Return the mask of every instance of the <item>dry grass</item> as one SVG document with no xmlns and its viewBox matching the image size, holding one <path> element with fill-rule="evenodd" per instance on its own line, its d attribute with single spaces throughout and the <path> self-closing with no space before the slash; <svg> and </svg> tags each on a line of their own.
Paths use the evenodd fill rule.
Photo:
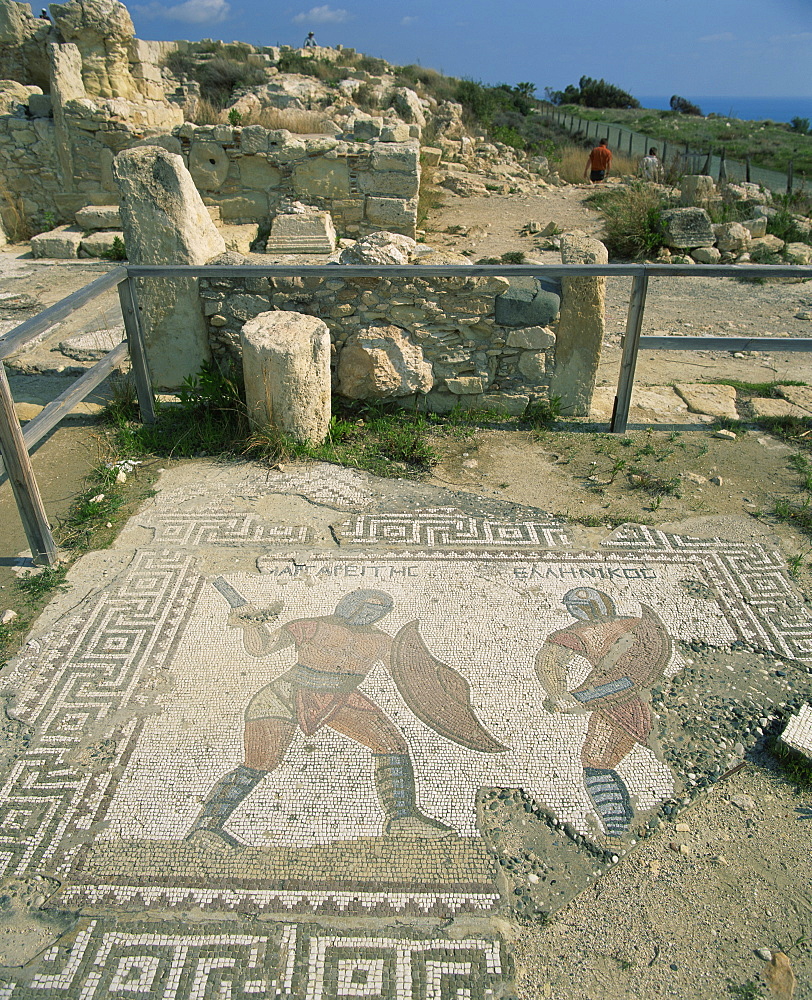
<svg viewBox="0 0 812 1000">
<path fill-rule="evenodd" d="M 557 164 L 557 170 L 560 176 L 569 183 L 584 183 L 584 168 L 586 164 L 589 152 L 585 147 L 571 144 L 558 147 L 557 155 L 561 157 L 560 163 Z M 639 171 L 639 160 L 614 151 L 610 176 L 631 175 L 637 175 Z"/>
<path fill-rule="evenodd" d="M 223 123 L 226 120 L 224 114 L 218 106 L 205 98 L 199 98 L 191 109 L 186 112 L 188 120 L 198 125 L 215 125 Z"/>
<path fill-rule="evenodd" d="M 243 120 L 243 124 L 251 124 L 260 125 L 271 130 L 285 129 L 295 134 L 323 134 L 325 122 L 330 118 L 323 113 L 291 108 L 267 108 L 258 113 L 246 116 Z"/>
</svg>

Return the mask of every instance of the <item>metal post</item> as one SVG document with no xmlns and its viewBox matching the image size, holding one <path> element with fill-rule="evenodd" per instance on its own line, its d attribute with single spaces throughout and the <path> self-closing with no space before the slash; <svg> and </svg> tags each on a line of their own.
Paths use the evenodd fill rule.
<svg viewBox="0 0 812 1000">
<path fill-rule="evenodd" d="M 662 162 L 665 170 L 667 171 L 668 167 L 667 166 L 667 160 L 668 144 L 666 140 L 663 143 Z"/>
<path fill-rule="evenodd" d="M 631 130 L 629 133 L 629 141 L 628 154 L 630 158 L 633 153 L 633 146 L 634 134 Z"/>
<path fill-rule="evenodd" d="M 119 298 L 124 321 L 142 423 L 152 424 L 156 421 L 154 398 L 137 302 L 134 278 L 127 278 L 118 285 Z"/>
<path fill-rule="evenodd" d="M 53 538 L 18 419 L 14 410 L 13 400 L 4 365 L 0 361 L 0 449 L 35 565 L 55 566 L 59 560 L 57 548 Z"/>
<path fill-rule="evenodd" d="M 788 165 L 787 178 L 787 187 L 786 192 L 788 196 L 792 195 L 793 188 L 794 172 L 794 161 L 790 160 Z"/>
<path fill-rule="evenodd" d="M 645 305 L 648 281 L 648 274 L 642 266 L 640 273 L 634 276 L 628 310 L 626 330 L 623 343 L 623 351 L 617 391 L 610 429 L 612 433 L 625 433 L 628 420 Z"/>
<path fill-rule="evenodd" d="M 710 175 L 712 167 L 712 149 L 709 149 L 707 155 L 704 165 L 701 172 L 704 175 Z"/>
<path fill-rule="evenodd" d="M 726 155 L 726 150 L 723 148 L 720 155 L 719 174 L 719 183 L 721 184 L 727 180 Z"/>
<path fill-rule="evenodd" d="M 745 179 L 748 184 L 751 180 L 751 164 L 750 157 L 749 155 L 745 157 Z"/>
</svg>

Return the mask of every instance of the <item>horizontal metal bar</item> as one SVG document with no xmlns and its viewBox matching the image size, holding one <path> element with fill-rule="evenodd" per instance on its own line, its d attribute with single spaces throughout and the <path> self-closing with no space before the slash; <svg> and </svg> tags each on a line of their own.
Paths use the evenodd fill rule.
<svg viewBox="0 0 812 1000">
<path fill-rule="evenodd" d="M 307 277 L 324 278 L 347 277 L 402 277 L 415 278 L 432 276 L 447 277 L 462 277 L 525 276 L 540 275 L 555 277 L 589 276 L 599 274 L 614 276 L 632 276 L 641 272 L 643 265 L 628 264 L 620 265 L 408 265 L 350 265 L 328 264 L 324 265 L 241 265 L 230 266 L 216 265 L 194 266 L 166 265 L 127 265 L 127 271 L 131 277 L 199 277 L 215 279 L 238 277 Z"/>
<path fill-rule="evenodd" d="M 755 350 L 762 352 L 795 352 L 812 351 L 812 338 L 753 338 L 731 337 L 687 337 L 641 336 L 638 347 L 642 350 L 677 350 L 681 351 L 700 350 L 744 351 Z"/>
<path fill-rule="evenodd" d="M 33 317 L 25 321 L 0 338 L 0 360 L 5 359 L 57 323 L 110 288 L 115 286 L 127 277 L 126 267 L 117 267 Z"/>
<path fill-rule="evenodd" d="M 29 453 L 69 412 L 102 382 L 128 357 L 128 344 L 123 341 L 50 403 L 35 417 L 23 427 L 23 440 Z M 0 476 L 5 475 L 5 467 L 0 459 Z"/>
<path fill-rule="evenodd" d="M 626 277 L 646 273 L 651 277 L 665 276 L 680 277 L 779 277 L 812 278 L 812 265 L 769 265 L 747 264 L 723 265 L 659 265 L 647 264 L 551 265 L 534 264 L 520 265 L 497 264 L 493 265 L 350 265 L 336 264 L 314 265 L 207 265 L 195 266 L 173 265 L 125 265 L 131 277 L 193 277 L 215 279 L 246 277 L 310 277 L 319 278 L 342 277 L 483 277 L 493 276 L 514 277 L 528 276 L 565 277 L 591 276 Z"/>
</svg>

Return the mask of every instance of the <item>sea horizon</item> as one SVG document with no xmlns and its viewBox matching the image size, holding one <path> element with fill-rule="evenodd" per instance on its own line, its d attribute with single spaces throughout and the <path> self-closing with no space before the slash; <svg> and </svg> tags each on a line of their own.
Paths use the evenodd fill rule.
<svg viewBox="0 0 812 1000">
<path fill-rule="evenodd" d="M 698 106 L 704 115 L 713 114 L 745 120 L 783 122 L 787 123 L 796 117 L 812 119 L 812 97 L 759 97 L 737 96 L 696 96 L 684 94 L 685 99 Z M 668 96 L 638 96 L 637 99 L 644 108 L 667 110 L 670 106 L 670 95 Z"/>
</svg>

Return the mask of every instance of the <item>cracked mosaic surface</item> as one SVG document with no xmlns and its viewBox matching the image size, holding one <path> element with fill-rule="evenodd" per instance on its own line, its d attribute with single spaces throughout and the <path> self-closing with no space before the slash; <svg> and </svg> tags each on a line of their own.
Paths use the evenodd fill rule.
<svg viewBox="0 0 812 1000">
<path fill-rule="evenodd" d="M 254 473 L 245 509 L 195 497 L 193 510 L 160 498 L 137 518 L 152 533 L 117 573 L 26 647 L 4 676 L 14 731 L 13 760 L 0 790 L 0 864 L 4 878 L 55 878 L 54 907 L 81 914 L 73 949 L 53 948 L 33 971 L 0 982 L 0 997 L 63 996 L 68 976 L 74 995 L 248 996 L 425 998 L 481 996 L 500 973 L 497 944 L 482 936 L 464 946 L 403 932 L 403 938 L 274 924 L 272 932 L 134 927 L 128 921 L 146 911 L 248 914 L 330 920 L 359 915 L 409 919 L 492 914 L 506 905 L 502 860 L 522 855 L 511 831 L 526 816 L 535 846 L 522 863 L 557 906 L 618 859 L 658 813 L 702 785 L 699 748 L 682 741 L 703 700 L 722 718 L 738 711 L 735 702 L 807 691 L 812 623 L 777 554 L 759 545 L 686 538 L 630 524 L 619 529 L 596 551 L 575 551 L 564 528 L 542 514 L 478 515 L 450 507 L 356 515 L 341 530 L 350 547 L 316 545 L 310 530 L 261 511 L 262 486 Z M 706 772 L 711 778 L 739 759 L 738 737 L 718 734 Z M 756 657 L 746 672 L 732 665 L 744 648 L 783 658 L 779 672 Z M 349 503 L 355 483 L 347 481 L 339 503 Z M 110 913 L 128 922 L 117 930 Z"/>
</svg>

